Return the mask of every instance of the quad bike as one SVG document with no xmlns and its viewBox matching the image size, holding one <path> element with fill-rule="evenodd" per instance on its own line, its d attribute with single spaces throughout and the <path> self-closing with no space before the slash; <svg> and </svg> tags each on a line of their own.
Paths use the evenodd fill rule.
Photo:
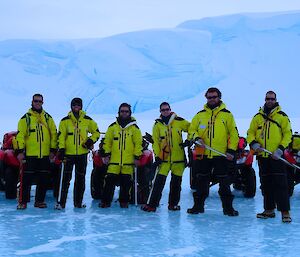
<svg viewBox="0 0 300 257">
<path fill-rule="evenodd" d="M 13 142 L 17 133 L 16 131 L 12 131 L 5 134 L 3 138 L 3 142 L 0 151 L 0 189 L 5 191 L 5 195 L 7 199 L 17 199 L 17 190 L 19 181 L 20 171 L 20 164 L 14 152 L 13 147 Z M 50 163 L 50 167 L 51 179 L 49 182 L 48 188 L 51 189 L 56 188 L 57 179 L 59 174 L 58 175 L 59 165 L 54 162 Z M 36 184 L 36 181 L 33 181 L 33 184 Z M 56 190 L 54 190 L 54 195 L 56 194 Z M 25 165 L 27 164 L 22 164 Z"/>
</svg>

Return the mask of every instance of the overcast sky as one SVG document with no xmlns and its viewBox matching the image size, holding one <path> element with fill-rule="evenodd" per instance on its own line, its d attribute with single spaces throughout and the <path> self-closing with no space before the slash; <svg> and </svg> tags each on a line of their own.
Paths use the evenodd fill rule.
<svg viewBox="0 0 300 257">
<path fill-rule="evenodd" d="M 182 22 L 191 19 L 199 19 L 205 17 L 245 12 L 272 12 L 296 10 L 300 10 L 300 0 L 184 0 L 84 0 L 4 0 L 0 0 L 0 40 L 15 38 L 50 39 L 85 38 L 95 38 L 104 37 L 125 32 L 155 28 L 168 28 L 173 27 Z"/>
</svg>

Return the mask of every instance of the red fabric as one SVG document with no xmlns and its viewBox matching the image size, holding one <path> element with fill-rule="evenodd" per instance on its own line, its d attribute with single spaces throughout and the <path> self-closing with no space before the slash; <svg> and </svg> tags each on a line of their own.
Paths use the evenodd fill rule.
<svg viewBox="0 0 300 257">
<path fill-rule="evenodd" d="M 292 152 L 287 150 L 285 150 L 284 153 L 284 158 L 289 162 L 293 164 L 296 164 L 296 159 L 295 161 L 294 156 Z"/>
<path fill-rule="evenodd" d="M 13 149 L 12 142 L 13 136 L 14 138 L 17 134 L 17 132 L 16 131 L 13 131 L 6 133 L 3 138 L 3 145 L 2 147 L 4 150 L 9 149 Z"/>
<path fill-rule="evenodd" d="M 101 167 L 103 166 L 103 162 L 101 156 L 100 156 L 98 151 L 94 151 L 96 152 L 93 152 L 93 162 L 96 167 Z"/>
<path fill-rule="evenodd" d="M 140 159 L 138 160 L 138 164 L 136 165 L 140 166 L 144 166 L 148 164 L 153 162 L 153 152 L 149 150 L 144 150 L 142 155 Z"/>
<path fill-rule="evenodd" d="M 18 160 L 15 155 L 13 150 L 9 149 L 7 150 L 5 150 L 5 155 L 4 160 L 5 164 L 9 165 L 7 166 L 12 166 L 19 167 L 20 165 Z"/>
</svg>

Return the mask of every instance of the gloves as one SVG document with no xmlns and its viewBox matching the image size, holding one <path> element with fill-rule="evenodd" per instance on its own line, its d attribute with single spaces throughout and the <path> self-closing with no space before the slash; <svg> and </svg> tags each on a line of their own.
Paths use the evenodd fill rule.
<svg viewBox="0 0 300 257">
<path fill-rule="evenodd" d="M 159 157 L 155 157 L 155 162 L 158 166 L 159 165 L 163 162 L 162 161 Z"/>
<path fill-rule="evenodd" d="M 251 147 L 255 152 L 260 152 L 261 150 L 261 145 L 260 144 L 256 142 L 257 143 L 252 144 Z"/>
<path fill-rule="evenodd" d="M 196 137 L 195 140 L 196 146 L 203 148 L 205 148 L 205 143 L 204 143 L 203 139 L 199 138 L 201 137 Z"/>
<path fill-rule="evenodd" d="M 52 148 L 50 150 L 49 159 L 51 163 L 54 162 L 55 157 L 56 153 L 56 149 Z"/>
<path fill-rule="evenodd" d="M 63 161 L 65 156 L 65 150 L 66 149 L 62 148 L 58 150 L 57 155 L 57 159 L 61 161 Z"/>
<path fill-rule="evenodd" d="M 23 163 L 24 159 L 25 159 L 25 155 L 24 152 L 20 152 L 17 154 L 17 158 L 20 164 Z"/>
<path fill-rule="evenodd" d="M 226 156 L 227 160 L 232 161 L 234 159 L 234 155 L 230 153 L 226 152 Z"/>
<path fill-rule="evenodd" d="M 278 160 L 281 156 L 282 158 L 283 152 L 279 147 L 276 151 L 274 151 L 273 155 L 272 153 L 272 158 L 276 160 Z"/>
<path fill-rule="evenodd" d="M 83 147 L 87 148 L 88 149 L 92 149 L 93 147 L 94 142 L 93 141 L 92 139 L 88 138 L 84 144 Z"/>
</svg>

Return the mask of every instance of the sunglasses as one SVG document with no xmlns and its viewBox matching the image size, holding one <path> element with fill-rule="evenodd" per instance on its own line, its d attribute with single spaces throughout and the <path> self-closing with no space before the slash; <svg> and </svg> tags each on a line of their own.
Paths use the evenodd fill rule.
<svg viewBox="0 0 300 257">
<path fill-rule="evenodd" d="M 75 103 L 71 105 L 75 107 L 76 106 L 81 107 L 81 104 L 77 103 Z"/>
<path fill-rule="evenodd" d="M 210 99 L 215 99 L 219 97 L 217 96 L 208 96 L 205 98 Z"/>
<path fill-rule="evenodd" d="M 43 101 L 41 100 L 33 100 L 34 103 L 43 103 Z"/>
<path fill-rule="evenodd" d="M 127 110 L 120 110 L 120 113 L 129 113 L 131 111 Z"/>
<path fill-rule="evenodd" d="M 266 101 L 275 101 L 277 99 L 275 98 L 265 98 Z"/>
<path fill-rule="evenodd" d="M 166 111 L 170 111 L 170 108 L 167 108 L 159 110 L 162 112 Z"/>
</svg>

